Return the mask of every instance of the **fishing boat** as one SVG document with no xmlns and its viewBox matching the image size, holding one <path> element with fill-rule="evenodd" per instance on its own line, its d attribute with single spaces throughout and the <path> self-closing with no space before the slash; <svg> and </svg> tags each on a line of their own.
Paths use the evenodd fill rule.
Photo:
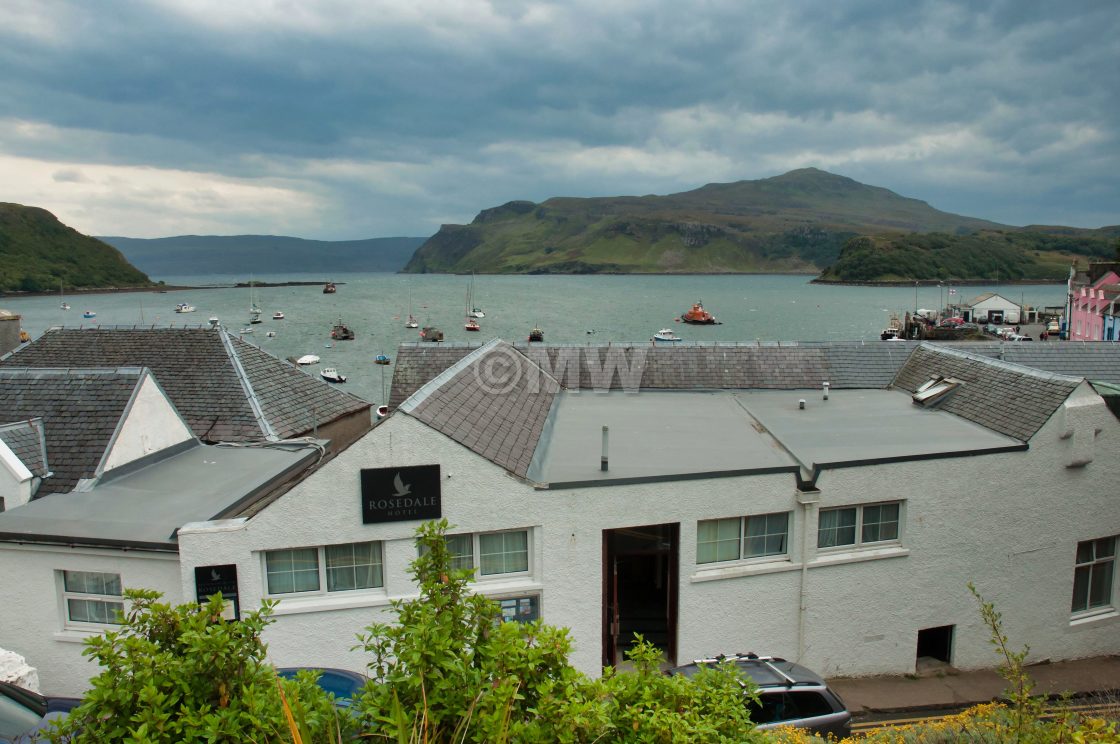
<svg viewBox="0 0 1120 744">
<path fill-rule="evenodd" d="M 96 317 L 96 312 L 91 310 L 87 310 L 83 312 L 82 317 L 87 319 L 91 319 Z"/>
<path fill-rule="evenodd" d="M 412 311 L 411 288 L 409 291 L 409 307 L 408 318 L 404 325 L 405 328 L 418 328 L 418 323 L 413 316 Z"/>
<path fill-rule="evenodd" d="M 472 282 L 468 286 L 466 297 L 464 330 L 471 332 L 477 332 L 482 329 L 472 313 L 472 307 L 473 277 Z"/>
<path fill-rule="evenodd" d="M 339 370 L 332 367 L 328 367 L 320 370 L 320 376 L 329 383 L 346 383 L 347 378 L 337 371 Z"/>
<path fill-rule="evenodd" d="M 337 322 L 332 328 L 330 332 L 330 338 L 336 340 L 352 340 L 355 338 L 355 334 L 349 327 L 345 325 L 340 317 Z"/>
<path fill-rule="evenodd" d="M 332 282 L 328 280 L 321 291 L 325 294 L 334 294 L 337 290 L 336 285 Z"/>
<path fill-rule="evenodd" d="M 380 365 L 390 365 L 391 361 L 389 357 L 383 354 L 377 354 L 374 359 L 374 363 Z"/>
<path fill-rule="evenodd" d="M 274 320 L 281 320 L 285 318 L 283 311 L 277 311 L 273 313 L 272 318 Z"/>
<path fill-rule="evenodd" d="M 692 305 L 691 309 L 681 315 L 680 321 L 685 323 L 705 325 L 720 324 L 715 317 L 704 309 L 701 302 L 697 302 Z"/>
<path fill-rule="evenodd" d="M 311 354 L 302 356 L 295 360 L 297 365 L 306 366 L 317 364 L 320 360 L 319 356 Z"/>
<path fill-rule="evenodd" d="M 442 342 L 444 339 L 444 335 L 442 331 L 435 327 L 427 326 L 422 328 L 419 335 L 422 341 L 429 342 Z"/>
<path fill-rule="evenodd" d="M 655 344 L 662 343 L 674 343 L 681 342 L 683 339 L 676 335 L 673 329 L 665 328 L 658 331 L 651 339 Z"/>
<path fill-rule="evenodd" d="M 191 305 L 187 303 L 178 303 L 175 307 L 175 313 L 190 313 L 196 311 L 196 307 Z"/>
<path fill-rule="evenodd" d="M 208 320 L 209 326 L 212 328 L 218 328 L 220 321 L 217 316 L 211 316 Z"/>
<path fill-rule="evenodd" d="M 529 333 L 528 338 L 528 342 L 544 342 L 544 335 L 542 330 L 538 327 L 533 327 Z"/>
<path fill-rule="evenodd" d="M 70 304 L 66 302 L 63 292 L 63 285 L 60 284 L 60 309 L 65 310 L 70 310 L 71 308 Z"/>
</svg>

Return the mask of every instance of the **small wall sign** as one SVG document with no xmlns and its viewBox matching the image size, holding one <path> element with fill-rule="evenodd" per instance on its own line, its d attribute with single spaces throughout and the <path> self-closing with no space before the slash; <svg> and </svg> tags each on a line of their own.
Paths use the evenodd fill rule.
<svg viewBox="0 0 1120 744">
<path fill-rule="evenodd" d="M 201 566 L 195 567 L 196 597 L 200 604 L 208 601 L 211 596 L 220 592 L 222 596 L 224 607 L 222 617 L 227 620 L 239 620 L 239 607 L 236 563 L 223 565 Z"/>
<path fill-rule="evenodd" d="M 361 469 L 360 474 L 363 524 L 399 521 L 438 519 L 441 515 L 441 491 L 440 468 L 439 464 L 431 465 L 371 469 Z"/>
</svg>

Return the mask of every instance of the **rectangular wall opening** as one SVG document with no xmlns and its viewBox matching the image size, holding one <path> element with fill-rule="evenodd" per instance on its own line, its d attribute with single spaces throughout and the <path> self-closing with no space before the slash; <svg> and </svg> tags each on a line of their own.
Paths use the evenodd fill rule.
<svg viewBox="0 0 1120 744">
<path fill-rule="evenodd" d="M 932 667 L 946 666 L 951 664 L 953 634 L 955 625 L 948 625 L 918 630 L 918 634 L 916 660 L 918 671 L 922 671 L 924 667 Z"/>
</svg>

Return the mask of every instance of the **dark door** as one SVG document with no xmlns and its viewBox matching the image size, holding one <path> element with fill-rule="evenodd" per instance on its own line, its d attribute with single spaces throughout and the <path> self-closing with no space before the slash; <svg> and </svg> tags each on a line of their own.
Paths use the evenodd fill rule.
<svg viewBox="0 0 1120 744">
<path fill-rule="evenodd" d="M 623 661 L 637 634 L 663 651 L 666 661 L 672 663 L 676 655 L 676 641 L 679 544 L 679 523 L 607 530 L 603 532 L 604 579 L 603 586 L 603 664 L 613 666 Z"/>
</svg>

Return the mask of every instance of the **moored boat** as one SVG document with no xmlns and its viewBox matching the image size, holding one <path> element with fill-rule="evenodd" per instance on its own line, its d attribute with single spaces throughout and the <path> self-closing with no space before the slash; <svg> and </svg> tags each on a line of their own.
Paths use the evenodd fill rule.
<svg viewBox="0 0 1120 744">
<path fill-rule="evenodd" d="M 655 344 L 660 343 L 674 343 L 681 342 L 683 339 L 676 335 L 673 329 L 665 328 L 658 331 L 651 339 Z"/>
<path fill-rule="evenodd" d="M 274 320 L 280 320 L 285 318 L 284 313 L 281 311 L 277 311 L 273 313 L 272 318 Z"/>
<path fill-rule="evenodd" d="M 422 341 L 429 342 L 441 342 L 444 338 L 443 332 L 435 327 L 427 326 L 422 328 L 419 335 Z"/>
<path fill-rule="evenodd" d="M 330 337 L 335 340 L 353 340 L 355 337 L 355 333 L 347 326 L 343 322 L 341 318 L 339 318 L 337 323 L 331 328 Z"/>
<path fill-rule="evenodd" d="M 383 354 L 379 354 L 375 356 L 374 361 L 375 364 L 384 365 L 388 365 L 392 363 L 389 357 Z"/>
<path fill-rule="evenodd" d="M 719 324 L 715 317 L 704 309 L 702 303 L 698 301 L 685 313 L 681 315 L 680 320 L 685 323 L 706 325 L 704 324 Z"/>
<path fill-rule="evenodd" d="M 82 318 L 91 319 L 96 317 L 96 312 L 91 310 L 87 310 L 83 312 Z"/>
<path fill-rule="evenodd" d="M 196 307 L 191 305 L 187 303 L 178 303 L 175 307 L 175 313 L 190 313 L 196 311 Z"/>
<path fill-rule="evenodd" d="M 323 294 L 334 294 L 337 290 L 336 286 L 333 282 L 327 281 L 322 290 Z"/>
<path fill-rule="evenodd" d="M 307 354 L 296 359 L 296 365 L 305 366 L 317 364 L 320 360 L 319 356 L 312 354 Z"/>
<path fill-rule="evenodd" d="M 534 327 L 529 333 L 528 342 L 544 342 L 544 337 L 543 331 L 538 327 Z"/>
<path fill-rule="evenodd" d="M 346 383 L 347 378 L 343 375 L 335 368 L 331 367 L 320 369 L 320 376 L 329 383 Z"/>
</svg>

